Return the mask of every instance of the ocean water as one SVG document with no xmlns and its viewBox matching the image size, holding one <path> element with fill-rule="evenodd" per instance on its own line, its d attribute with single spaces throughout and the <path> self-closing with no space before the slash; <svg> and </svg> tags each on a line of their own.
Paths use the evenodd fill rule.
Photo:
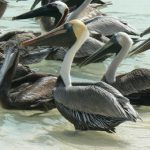
<svg viewBox="0 0 150 150">
<path fill-rule="evenodd" d="M 92 131 L 75 133 L 74 128 L 68 121 L 61 116 L 57 110 L 53 110 L 46 113 L 39 111 L 16 111 L 0 109 L 0 145 L 1 149 L 8 150 L 18 150 L 16 149 L 24 150 L 28 148 L 35 150 L 67 150 L 65 149 L 74 150 L 142 150 L 150 150 L 150 107 L 135 107 L 139 113 L 143 120 L 136 123 L 127 122 L 118 126 L 116 130 L 116 134 L 110 134 L 103 132 L 96 132 Z M 141 32 L 146 28 L 150 26 L 150 4 L 149 0 L 141 0 L 143 1 L 135 0 L 125 0 L 127 1 L 119 0 L 112 0 L 113 4 L 107 8 L 102 10 L 110 15 L 118 17 L 121 19 L 126 21 L 140 32 Z M 24 12 L 28 11 L 32 3 L 32 0 L 24 1 L 16 3 L 16 0 L 8 0 L 9 4 L 8 8 L 6 12 L 3 17 L 0 21 L 0 28 L 1 32 L 7 32 L 13 30 L 29 30 L 38 31 L 40 30 L 39 26 L 35 20 L 33 19 L 16 21 L 12 21 L 11 18 Z M 103 63 L 91 64 L 87 66 L 80 69 L 74 65 L 72 71 L 72 79 L 77 81 L 82 80 L 99 80 L 106 70 L 112 59 L 112 57 Z M 117 73 L 119 74 L 127 72 L 140 67 L 149 68 L 150 60 L 150 52 L 148 51 L 144 53 L 134 57 L 128 58 L 124 60 L 118 69 Z M 32 69 L 42 72 L 48 72 L 58 74 L 61 62 L 51 61 L 43 61 L 38 64 L 31 65 Z"/>
</svg>

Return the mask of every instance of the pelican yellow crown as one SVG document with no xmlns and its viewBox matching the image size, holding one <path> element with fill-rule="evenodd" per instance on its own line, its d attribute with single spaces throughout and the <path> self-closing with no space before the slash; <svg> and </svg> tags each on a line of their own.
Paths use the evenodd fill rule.
<svg viewBox="0 0 150 150">
<path fill-rule="evenodd" d="M 86 25 L 81 21 L 77 19 L 73 20 L 69 22 L 71 24 L 75 34 L 77 38 L 81 37 L 81 35 L 82 35 L 84 31 L 88 31 L 88 29 Z"/>
</svg>

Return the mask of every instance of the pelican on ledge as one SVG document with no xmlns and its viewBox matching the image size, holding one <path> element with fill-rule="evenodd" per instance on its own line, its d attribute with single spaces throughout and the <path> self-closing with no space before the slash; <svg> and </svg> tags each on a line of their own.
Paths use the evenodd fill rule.
<svg viewBox="0 0 150 150">
<path fill-rule="evenodd" d="M 80 130 L 97 130 L 111 132 L 115 132 L 115 127 L 124 122 L 125 121 L 135 121 L 139 118 L 138 114 L 130 104 L 128 99 L 123 96 L 120 92 L 111 86 L 103 82 L 95 83 L 96 84 L 90 83 L 92 84 L 73 86 L 72 84 L 70 75 L 71 65 L 75 54 L 81 46 L 86 40 L 90 36 L 87 28 L 81 21 L 77 20 L 73 20 L 61 26 L 46 34 L 32 40 L 27 41 L 22 43 L 25 46 L 31 46 L 39 43 L 45 45 L 45 43 L 50 41 L 54 37 L 62 36 L 68 38 L 68 42 L 70 37 L 67 35 L 74 35 L 74 39 L 72 42 L 71 48 L 68 51 L 63 61 L 59 76 L 56 83 L 56 87 L 53 92 L 56 106 L 60 113 L 75 126 L 75 129 Z M 61 41 L 60 44 L 61 46 Z"/>
</svg>

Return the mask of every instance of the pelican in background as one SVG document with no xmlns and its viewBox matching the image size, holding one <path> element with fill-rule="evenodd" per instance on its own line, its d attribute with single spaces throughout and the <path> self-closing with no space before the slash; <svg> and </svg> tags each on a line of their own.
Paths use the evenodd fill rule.
<svg viewBox="0 0 150 150">
<path fill-rule="evenodd" d="M 56 87 L 53 92 L 56 106 L 60 113 L 75 126 L 75 129 L 80 130 L 97 130 L 110 132 L 115 132 L 115 127 L 121 123 L 125 121 L 135 121 L 139 118 L 138 114 L 130 104 L 128 99 L 124 97 L 121 93 L 111 86 L 103 82 L 99 82 L 98 84 L 92 84 L 73 86 L 71 80 L 70 74 L 71 66 L 75 54 L 81 46 L 86 40 L 90 36 L 87 28 L 81 21 L 77 20 L 73 20 L 61 26 L 44 35 L 38 37 L 38 38 L 23 42 L 23 46 L 31 46 L 39 43 L 44 45 L 51 40 L 61 36 L 68 38 L 68 42 L 71 40 L 69 35 L 74 35 L 74 39 L 71 43 L 70 48 L 65 56 L 60 72 L 59 76 L 56 83 Z M 60 40 L 60 45 L 63 44 Z"/>
<path fill-rule="evenodd" d="M 60 1 L 55 1 L 57 2 L 50 3 L 39 8 L 32 11 L 30 11 L 21 15 L 17 16 L 18 17 L 13 17 L 12 20 L 23 19 L 38 17 L 42 17 L 42 18 L 41 19 L 41 26 L 42 30 L 46 31 L 46 32 L 51 30 L 56 27 L 64 23 L 69 12 L 69 10 L 68 6 L 64 3 L 63 3 Z M 51 17 L 54 17 L 55 19 L 54 23 L 51 22 Z M 44 16 L 43 18 L 42 16 Z"/>
<path fill-rule="evenodd" d="M 72 11 L 78 8 L 85 0 L 73 0 L 75 1 L 69 0 L 59 0 L 67 4 L 67 6 L 68 6 L 70 11 Z M 41 1 L 41 4 L 42 6 L 52 2 L 55 2 L 57 0 L 35 0 L 32 6 L 31 5 L 31 10 L 34 9 L 37 4 Z M 112 4 L 111 2 L 104 2 L 100 0 L 92 0 L 91 3 L 93 3 L 94 3 L 94 8 L 95 6 L 95 4 L 100 5 L 103 5 L 103 7 L 107 7 L 105 6 Z M 92 7 L 93 5 L 93 4 L 90 6 Z M 20 1 L 22 0 L 18 0 Z"/>
<path fill-rule="evenodd" d="M 18 31 L 11 31 L 6 33 L 1 36 L 0 37 L 0 51 L 5 54 L 12 47 L 17 46 L 20 52 L 20 57 L 19 61 L 21 64 L 26 65 L 30 64 L 37 63 L 44 59 L 48 56 L 51 51 L 51 48 L 45 47 L 45 49 L 38 47 L 27 48 L 20 46 L 20 43 L 23 41 L 28 40 L 37 36 L 35 33 L 28 31 L 30 32 Z"/>
<path fill-rule="evenodd" d="M 7 7 L 7 1 L 3 0 L 0 0 L 0 19 L 2 17 Z"/>
<path fill-rule="evenodd" d="M 78 17 L 79 18 L 83 20 L 91 18 L 98 15 L 102 15 L 105 13 L 100 12 L 99 8 L 100 9 L 107 7 L 108 5 L 112 5 L 112 3 L 110 2 L 104 2 L 100 0 L 92 0 L 90 4 L 86 7 L 83 8 L 85 9 L 81 9 L 82 11 L 83 12 L 79 14 Z M 65 3 L 66 3 L 69 8 L 70 12 L 75 11 L 73 10 L 79 9 L 77 8 L 81 6 L 79 5 L 84 5 L 82 6 L 86 5 L 83 3 L 87 3 L 89 1 L 82 0 L 74 1 L 69 0 L 65 1 L 61 1 Z M 32 6 L 31 9 L 32 10 L 34 9 L 37 4 L 41 1 L 41 5 L 43 6 L 49 3 L 57 1 L 55 0 L 35 0 L 35 1 Z M 46 22 L 42 22 L 45 24 L 46 24 Z M 79 12 L 78 10 L 75 12 Z"/>
<path fill-rule="evenodd" d="M 80 49 L 76 56 L 74 60 L 74 62 L 78 63 L 92 54 L 99 48 L 97 47 L 102 47 L 104 43 L 105 42 L 109 40 L 109 39 L 101 35 L 100 33 L 108 35 L 111 35 L 119 31 L 125 31 L 128 33 L 134 33 L 129 31 L 131 30 L 125 30 L 127 29 L 124 24 L 120 22 L 115 20 L 116 19 L 111 19 L 109 18 L 111 17 L 104 18 L 106 17 L 98 17 L 94 19 L 93 19 L 96 24 L 95 25 L 97 26 L 93 26 L 91 20 L 90 20 L 86 22 L 88 28 L 89 27 L 91 30 L 91 36 L 97 39 L 94 39 L 90 37 L 83 45 Z M 13 17 L 13 20 L 30 18 L 34 17 L 45 16 L 52 16 L 53 14 L 57 15 L 57 12 L 65 12 L 67 5 L 65 8 L 64 6 L 66 5 L 59 1 L 55 1 L 57 2 L 49 3 L 49 4 L 39 8 L 23 14 L 15 17 Z M 59 49 L 61 48 L 54 49 L 51 54 L 50 52 L 46 59 L 57 60 L 63 60 L 65 53 L 66 55 L 67 50 L 65 48 L 68 48 L 68 42 L 66 42 L 64 38 L 60 39 L 59 41 L 57 38 L 57 40 L 47 44 L 50 46 L 53 46 L 53 42 L 56 43 L 55 46 L 59 46 L 59 44 L 60 40 L 63 41 L 64 43 L 64 48 Z M 62 15 L 58 15 L 57 19 L 59 20 L 62 18 L 65 18 L 66 14 L 60 14 Z M 112 55 L 107 55 L 101 59 L 97 61 L 102 61 L 111 56 Z M 117 49 L 120 47 L 115 46 L 111 49 Z M 98 26 L 102 27 L 100 28 L 102 29 L 97 29 Z M 81 5 L 80 7 L 85 7 L 85 5 Z M 112 24 L 114 25 L 114 29 L 112 29 Z M 61 23 L 64 21 L 56 21 Z M 57 11 L 51 11 L 55 9 L 56 10 L 57 8 Z M 86 4 L 90 2 L 88 1 L 86 1 Z M 107 20 L 105 25 L 105 21 L 103 20 Z M 91 27 L 92 25 L 93 27 L 93 28 Z M 96 21 L 99 20 L 98 22 Z M 116 21 L 116 25 L 115 23 Z M 108 26 L 108 30 L 107 28 Z"/>
<path fill-rule="evenodd" d="M 19 54 L 18 47 L 14 47 L 7 51 L 7 53 L 5 59 L 0 71 L 0 100 L 3 108 L 8 109 L 18 109 L 35 110 L 33 109 L 40 110 L 49 110 L 56 107 L 55 106 L 52 96 L 52 89 L 54 88 L 55 84 L 57 78 L 54 76 L 46 74 L 41 74 L 31 73 L 29 74 L 16 79 L 12 80 L 17 68 L 19 58 Z"/>
<path fill-rule="evenodd" d="M 103 46 L 103 48 L 102 48 L 81 63 L 80 66 L 85 65 L 89 63 L 93 62 L 97 59 L 108 53 L 110 53 L 109 49 L 114 43 L 120 45 L 121 49 L 116 51 L 116 56 L 108 68 L 102 79 L 102 81 L 103 81 L 111 85 L 120 91 L 122 94 L 130 99 L 131 104 L 140 105 L 150 105 L 150 70 L 142 68 L 136 69 L 128 73 L 120 75 L 116 77 L 116 71 L 118 67 L 122 61 L 127 55 L 132 46 L 133 42 L 129 36 L 128 34 L 121 32 L 113 36 L 110 41 Z"/>
<path fill-rule="evenodd" d="M 65 1 L 66 4 L 64 4 L 62 1 L 63 5 L 67 5 L 68 6 L 70 11 L 74 11 L 73 12 L 69 17 L 71 19 L 75 18 L 75 17 L 79 16 L 80 12 L 81 9 L 83 13 L 83 9 L 84 11 L 85 9 L 84 14 L 86 13 L 86 7 L 92 0 L 82 0 L 78 1 L 80 0 L 76 1 L 78 2 L 74 1 Z M 52 18 L 49 18 L 45 16 L 44 17 L 40 17 L 40 24 L 43 31 L 45 32 L 49 31 L 54 28 L 54 26 Z M 92 13 L 90 12 L 88 12 L 88 15 L 95 15 L 97 11 L 92 10 L 95 9 L 97 7 L 103 7 L 101 8 L 106 7 L 106 6 L 112 4 L 109 2 L 110 3 L 105 3 L 102 1 L 93 0 L 94 1 L 92 2 L 96 2 L 99 4 L 92 4 L 92 7 L 88 7 L 88 11 L 92 11 Z M 57 1 L 53 0 L 36 0 L 33 5 L 31 9 L 31 10 L 41 1 L 41 5 L 44 6 L 48 4 L 49 3 L 53 2 L 57 2 Z M 61 4 L 61 1 L 59 1 L 58 0 L 58 4 L 60 2 Z M 61 8 L 60 11 L 62 14 Z M 55 14 L 57 14 L 56 12 Z"/>
<path fill-rule="evenodd" d="M 57 12 L 60 12 L 61 9 L 61 12 L 67 12 L 68 9 L 66 9 L 67 6 L 63 3 L 59 1 L 55 1 L 57 2 L 50 3 L 44 6 L 26 13 L 13 18 L 14 19 L 29 18 L 41 16 L 42 14 L 46 16 L 46 15 L 53 16 L 57 15 Z M 105 44 L 101 41 L 108 41 L 108 38 L 105 37 L 101 35 L 99 35 L 98 38 L 102 40 L 100 41 L 99 41 L 91 37 L 90 36 L 80 49 L 76 56 L 74 60 L 75 63 L 79 63 L 80 62 L 84 59 L 88 57 L 90 55 L 94 53 L 98 48 L 103 46 Z M 51 49 L 51 51 L 46 58 L 46 59 L 57 60 L 63 60 L 64 56 L 65 55 L 67 51 L 69 46 L 70 46 L 70 43 L 67 42 L 64 37 L 61 38 L 59 37 L 58 36 L 59 40 L 58 39 L 50 43 L 49 44 L 48 42 L 49 46 L 54 46 L 54 42 L 56 47 L 57 45 L 57 48 Z M 58 16 L 60 17 L 56 17 L 56 22 L 63 23 L 62 18 L 64 19 L 66 15 L 65 13 L 61 15 Z M 64 42 L 63 48 L 58 48 L 60 40 Z M 110 57 L 110 55 L 105 55 L 107 56 L 103 57 L 104 58 L 98 61 L 102 61 L 108 57 Z M 73 35 L 70 35 L 70 38 L 74 38 Z M 63 7 L 60 7 L 61 6 Z"/>
<path fill-rule="evenodd" d="M 109 37 L 118 32 L 125 32 L 132 35 L 139 35 L 139 34 L 135 29 L 130 26 L 125 22 L 121 21 L 116 18 L 109 16 L 105 16 L 101 15 L 103 16 L 99 16 L 92 18 L 90 18 L 84 22 L 87 26 L 90 31 L 92 37 L 93 36 L 101 35 L 107 36 Z M 21 19 L 25 19 L 30 18 L 42 16 L 51 17 L 53 14 L 51 10 L 48 10 L 52 7 L 46 8 L 50 5 L 55 5 L 55 9 L 57 9 L 54 14 L 56 15 L 53 17 L 57 18 L 56 17 L 60 19 L 60 17 L 69 21 L 69 20 L 77 18 L 84 10 L 91 1 L 92 0 L 86 0 L 88 1 L 84 1 L 84 3 L 74 11 L 67 17 L 66 13 L 64 13 L 66 8 L 64 3 L 57 1 L 34 10 L 23 14 L 15 17 L 13 17 L 13 20 Z M 60 14 L 61 12 L 61 16 Z M 56 3 L 58 4 L 55 4 Z"/>
</svg>

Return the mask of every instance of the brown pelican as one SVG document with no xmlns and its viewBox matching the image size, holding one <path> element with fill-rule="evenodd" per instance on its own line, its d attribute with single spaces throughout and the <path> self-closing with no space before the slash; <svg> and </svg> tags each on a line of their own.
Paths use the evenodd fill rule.
<svg viewBox="0 0 150 150">
<path fill-rule="evenodd" d="M 93 26 L 91 21 L 92 20 L 86 21 L 87 26 L 91 29 L 91 36 L 97 39 L 102 40 L 100 32 L 101 33 L 107 35 L 111 35 L 119 31 L 125 31 L 128 33 L 135 34 L 129 29 L 131 28 L 126 28 L 124 24 L 118 21 L 117 21 L 112 17 L 106 16 L 106 18 L 104 17 L 98 17 L 93 19 L 93 22 L 94 20 L 96 26 Z M 56 15 L 57 13 L 51 13 L 51 9 L 50 11 L 49 8 L 53 7 L 52 11 L 53 10 L 58 8 L 57 12 L 65 12 L 66 8 L 67 7 L 62 7 L 65 5 L 62 5 L 61 9 L 60 7 L 62 3 L 63 2 L 52 2 L 54 3 L 49 3 L 49 4 L 34 10 L 18 16 L 13 18 L 14 19 L 21 19 L 35 17 L 43 15 L 46 16 L 51 16 L 54 14 Z M 100 47 L 104 44 L 103 43 L 91 38 L 88 38 L 88 39 L 83 45 L 80 49 L 76 56 L 74 60 L 74 62 L 78 62 L 82 61 L 82 59 L 87 57 L 93 53 L 98 47 L 99 45 Z M 49 55 L 48 59 L 61 60 L 63 60 L 65 54 L 67 50 L 65 49 L 63 49 L 63 51 L 58 48 L 56 49 L 58 50 L 54 49 L 54 51 Z M 66 43 L 65 40 L 66 39 L 59 39 L 64 41 L 64 47 L 67 48 L 69 48 L 65 45 L 70 43 Z M 108 55 L 101 60 L 101 61 L 108 57 L 110 57 L 110 55 Z M 59 46 L 59 42 L 58 40 L 54 41 L 58 43 L 56 46 Z M 113 30 L 111 27 L 113 23 L 114 27 Z M 62 16 L 60 16 L 60 19 L 65 17 L 61 17 L 65 14 L 62 14 Z M 53 43 L 49 44 L 49 46 L 53 46 Z M 105 41 L 103 40 L 104 42 L 107 41 L 109 40 L 105 38 Z M 97 28 L 99 25 L 101 28 L 102 29 Z M 84 6 L 86 5 L 82 6 L 80 7 L 86 7 Z M 116 27 L 115 24 L 115 23 L 117 23 Z M 85 2 L 88 3 L 89 1 Z M 92 26 L 94 29 L 93 31 Z M 118 47 L 114 47 L 117 48 L 118 50 Z M 98 22 L 96 21 L 99 20 Z M 66 14 L 64 15 L 66 16 Z M 108 26 L 108 30 L 107 28 Z"/>
<path fill-rule="evenodd" d="M 50 0 L 45 0 L 47 1 L 42 0 L 42 1 L 40 0 L 36 0 L 38 1 L 35 1 L 33 5 L 31 10 L 41 1 L 41 5 L 43 6 L 47 5 L 47 4 L 52 2 L 53 3 L 54 1 L 54 5 L 52 5 L 53 6 L 48 8 L 53 10 L 50 11 L 53 12 L 54 11 L 53 8 L 55 9 L 55 7 L 54 6 L 56 5 L 58 9 L 58 12 L 55 12 L 52 17 L 55 17 L 55 22 L 53 26 L 53 20 L 52 22 L 51 18 L 46 18 L 47 14 L 46 12 L 45 17 L 41 16 L 40 20 L 42 29 L 45 31 L 49 31 L 55 27 L 56 27 L 57 16 L 58 17 L 60 18 L 59 14 L 61 13 L 62 15 L 62 13 L 67 15 L 66 8 L 68 12 L 69 8 L 70 8 L 70 11 L 74 10 L 73 13 L 70 14 L 68 18 L 68 21 L 77 17 L 81 12 L 81 11 L 85 10 L 87 6 L 92 0 L 81 0 L 76 2 L 74 1 L 66 1 L 65 0 L 66 4 L 60 1 Z M 101 1 L 96 1 L 100 4 L 98 5 L 95 4 L 94 7 L 99 7 L 97 6 L 105 5 L 106 7 L 107 3 L 106 5 L 105 3 Z M 61 23 L 61 24 L 64 22 L 61 22 L 62 21 L 65 21 L 66 17 L 65 19 L 66 16 L 65 16 L 61 18 L 65 20 L 60 20 Z M 19 16 L 20 18 L 23 17 L 25 20 L 24 16 Z M 43 13 L 45 12 L 47 8 L 45 8 L 45 11 L 44 9 Z M 92 9 L 91 7 L 90 11 Z M 38 13 L 38 11 L 35 12 Z M 59 25 L 58 23 L 57 27 Z M 49 11 L 51 10 L 47 10 Z"/>
<path fill-rule="evenodd" d="M 47 4 L 49 5 L 45 5 L 45 6 L 34 10 L 21 15 L 17 17 L 14 17 L 14 19 L 27 18 L 41 15 L 43 11 L 45 15 L 51 15 L 51 17 L 54 13 L 55 15 L 58 13 L 55 13 L 60 11 L 58 10 L 61 10 L 61 12 L 66 12 L 67 8 L 62 6 L 62 8 L 60 8 L 60 5 L 63 3 L 61 2 L 55 2 L 51 3 Z M 80 49 L 76 56 L 74 60 L 75 63 L 78 63 L 82 61 L 82 59 L 86 58 L 90 55 L 94 53 L 99 47 L 103 46 L 104 43 L 95 39 L 91 37 L 90 36 Z M 66 53 L 68 49 L 70 43 L 66 42 L 64 38 L 63 39 L 59 39 L 64 42 L 64 48 L 57 48 L 51 49 L 51 51 L 47 57 L 46 58 L 46 59 L 57 60 L 63 60 L 64 56 Z M 108 39 L 103 36 L 100 35 L 97 37 L 103 41 L 107 41 Z M 55 46 L 59 46 L 59 40 L 56 40 L 55 43 L 56 43 Z M 100 60 L 102 61 L 106 58 L 111 56 L 109 54 L 102 59 Z M 63 21 L 58 21 L 62 18 L 64 18 L 64 14 L 62 17 L 61 15 L 57 22 L 61 22 Z M 49 42 L 49 46 L 54 46 L 54 44 L 52 41 L 51 45 Z M 58 11 L 53 11 L 54 9 L 57 10 Z M 91 35 L 94 36 L 95 38 L 95 35 Z M 51 9 L 52 7 L 53 9 Z M 70 38 L 72 38 L 71 36 Z"/>
<path fill-rule="evenodd" d="M 7 2 L 4 0 L 0 0 L 0 19 L 2 17 L 7 7 Z"/>
<path fill-rule="evenodd" d="M 105 16 L 101 15 L 103 16 L 98 16 L 88 20 L 84 22 L 87 26 L 93 36 L 96 34 L 97 35 L 102 34 L 105 36 L 111 36 L 116 33 L 119 32 L 125 32 L 132 35 L 139 35 L 135 29 L 131 27 L 125 22 L 121 21 L 116 18 L 109 16 Z M 66 13 L 64 13 L 66 9 L 66 6 L 61 2 L 57 2 L 59 1 L 55 2 L 54 2 L 47 5 L 34 10 L 12 18 L 14 19 L 12 20 L 22 19 L 33 18 L 31 17 L 47 16 L 51 17 L 51 16 L 55 17 L 59 18 L 58 20 L 62 18 L 64 19 L 67 16 Z M 69 15 L 66 20 L 68 20 L 68 21 L 75 18 L 79 16 L 90 2 L 92 0 L 87 0 L 77 9 Z M 55 16 L 53 14 L 49 8 L 53 7 L 54 7 L 53 5 L 55 5 L 55 11 L 56 10 L 58 10 L 54 12 Z M 55 4 L 56 2 L 58 4 Z M 60 11 L 61 12 L 61 16 L 60 13 Z M 59 7 L 58 5 L 59 3 Z M 52 9 L 53 10 L 54 8 Z M 60 10 L 61 8 L 61 11 Z"/>
<path fill-rule="evenodd" d="M 71 11 L 72 11 L 78 8 L 85 0 L 76 0 L 78 1 L 74 0 L 76 1 L 68 0 L 59 0 L 61 1 L 65 3 L 66 3 L 70 10 Z M 41 5 L 45 5 L 52 2 L 57 1 L 55 0 L 35 0 L 31 8 L 31 10 L 34 9 L 37 4 L 41 1 Z M 112 3 L 108 2 L 104 2 L 100 0 L 92 0 L 91 4 L 92 3 L 96 4 L 96 3 L 100 5 L 107 5 L 108 3 L 108 5 Z M 20 1 L 22 0 L 18 0 Z"/>
<path fill-rule="evenodd" d="M 7 51 L 5 53 L 5 58 L 3 54 L 1 54 L 3 61 L 5 62 L 0 63 L 0 68 L 2 69 L 0 75 L 2 77 L 0 87 L 3 92 L 0 92 L 0 97 L 2 97 L 1 100 L 3 104 L 3 107 L 9 109 L 28 109 L 32 110 L 33 109 L 48 110 L 54 108 L 55 106 L 54 102 L 52 98 L 52 90 L 54 87 L 57 77 L 47 74 L 42 74 L 36 73 L 30 70 L 30 68 L 26 67 L 25 67 L 20 64 L 18 66 L 16 65 L 18 60 L 18 51 L 20 51 L 19 47 L 18 49 L 18 44 L 12 43 L 12 45 L 7 47 Z M 6 40 L 7 39 L 5 38 L 10 36 L 6 36 L 2 38 Z M 74 83 L 74 85 L 78 85 L 78 83 Z M 14 77 L 13 73 L 15 73 Z M 12 81 L 12 77 L 13 75 L 13 79 Z M 11 88 L 10 90 L 10 86 L 11 84 Z M 6 69 L 9 68 L 11 69 Z"/>
<path fill-rule="evenodd" d="M 71 43 L 70 48 L 65 56 L 60 72 L 59 76 L 56 83 L 56 87 L 54 90 L 54 95 L 56 106 L 60 113 L 75 126 L 75 129 L 80 130 L 98 130 L 110 132 L 114 132 L 116 126 L 125 121 L 136 121 L 138 117 L 137 113 L 130 104 L 128 99 L 121 95 L 121 93 L 106 83 L 100 82 L 98 84 L 94 84 L 73 86 L 71 82 L 70 72 L 71 68 L 72 61 L 75 54 L 88 37 L 89 33 L 87 28 L 81 21 L 77 20 L 73 20 L 67 23 L 40 37 L 23 43 L 24 46 L 29 46 L 37 44 L 38 45 L 39 43 L 44 45 L 51 40 L 61 36 L 66 37 Z M 74 39 L 72 40 L 69 35 L 74 35 Z M 63 46 L 63 42 L 60 41 L 60 45 Z"/>
<path fill-rule="evenodd" d="M 17 46 L 20 52 L 20 58 L 19 62 L 26 65 L 35 63 L 39 62 L 45 58 L 46 58 L 49 53 L 51 52 L 51 48 L 44 49 L 39 47 L 35 47 L 29 48 L 20 46 L 20 43 L 23 41 L 31 39 L 36 37 L 37 36 L 36 34 L 32 32 L 17 31 L 13 31 L 2 35 L 1 37 L 0 35 L 0 50 L 2 53 L 6 53 L 8 49 L 10 49 L 12 47 Z"/>
<path fill-rule="evenodd" d="M 123 33 L 121 32 L 112 37 L 112 38 L 106 45 L 88 58 L 83 62 L 82 62 L 81 66 L 92 62 L 104 55 L 110 52 L 107 48 L 111 49 L 110 48 L 114 43 L 118 43 L 120 45 L 121 49 L 120 51 L 116 50 L 117 55 L 108 68 L 105 74 L 102 79 L 103 82 L 104 80 L 107 84 L 108 83 L 117 89 L 125 96 L 129 98 L 131 103 L 137 105 L 150 105 L 150 80 L 150 70 L 142 68 L 136 69 L 130 72 L 116 77 L 116 71 L 119 65 L 125 56 L 127 56 L 129 49 L 131 49 L 133 42 L 129 36 L 125 33 Z"/>
<path fill-rule="evenodd" d="M 58 26 L 64 23 L 69 12 L 69 9 L 67 5 L 66 4 L 59 1 L 57 1 L 52 3 L 42 6 L 44 7 L 42 7 L 28 12 L 23 14 L 16 17 L 13 17 L 12 20 L 23 19 L 31 18 L 36 17 L 40 17 L 40 23 L 42 30 L 47 32 L 48 31 L 49 31 Z M 51 18 L 52 17 L 56 18 L 55 19 L 54 24 Z"/>
<path fill-rule="evenodd" d="M 11 84 L 11 82 L 16 69 L 18 63 L 19 55 L 18 48 L 16 47 L 12 47 L 7 53 L 3 64 L 0 71 L 0 100 L 3 108 L 10 109 L 30 109 L 47 110 L 54 108 L 55 106 L 52 96 L 52 89 L 54 88 L 55 84 L 57 78 L 51 75 L 41 74 L 32 73 L 27 75 L 20 78 L 15 79 Z"/>
<path fill-rule="evenodd" d="M 30 68 L 27 66 L 23 66 L 22 64 L 18 64 L 18 66 L 16 68 L 15 75 L 14 73 L 13 80 L 23 77 L 24 77 L 29 74 L 33 73 L 32 69 L 31 71 Z M 1 53 L 0 54 L 0 70 L 2 68 L 5 57 L 5 55 Z"/>
</svg>

